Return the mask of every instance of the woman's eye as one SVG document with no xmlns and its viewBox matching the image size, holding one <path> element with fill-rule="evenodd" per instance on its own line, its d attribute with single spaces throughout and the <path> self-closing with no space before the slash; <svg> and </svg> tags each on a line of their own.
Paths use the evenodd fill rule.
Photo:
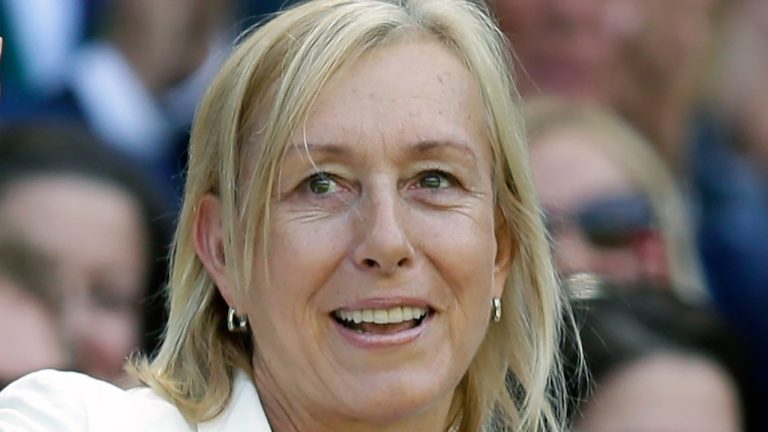
<svg viewBox="0 0 768 432">
<path fill-rule="evenodd" d="M 334 192 L 338 190 L 338 184 L 326 173 L 318 173 L 313 175 L 307 179 L 307 186 L 310 192 L 314 194 L 321 195 L 330 193 Z"/>
<path fill-rule="evenodd" d="M 426 173 L 420 178 L 419 183 L 419 187 L 427 189 L 439 189 L 449 187 L 453 184 L 453 178 L 449 175 L 445 173 L 437 171 L 431 171 Z"/>
</svg>

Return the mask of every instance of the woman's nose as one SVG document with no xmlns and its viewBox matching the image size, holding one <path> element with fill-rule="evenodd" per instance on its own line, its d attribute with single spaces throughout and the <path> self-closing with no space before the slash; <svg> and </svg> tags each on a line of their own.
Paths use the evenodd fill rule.
<svg viewBox="0 0 768 432">
<path fill-rule="evenodd" d="M 365 199 L 362 206 L 358 222 L 359 226 L 359 240 L 353 252 L 353 259 L 358 266 L 367 271 L 373 271 L 386 274 L 390 274 L 400 269 L 406 268 L 412 264 L 414 259 L 414 249 L 408 234 L 406 216 L 407 211 L 400 197 L 395 193 L 390 194 L 378 194 Z"/>
</svg>

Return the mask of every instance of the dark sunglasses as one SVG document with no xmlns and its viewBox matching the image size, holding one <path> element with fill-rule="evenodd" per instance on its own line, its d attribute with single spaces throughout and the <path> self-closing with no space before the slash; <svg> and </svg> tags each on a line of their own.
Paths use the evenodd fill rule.
<svg viewBox="0 0 768 432">
<path fill-rule="evenodd" d="M 654 216 L 652 207 L 647 197 L 640 195 L 627 195 L 603 198 L 589 202 L 575 211 L 571 212 L 565 212 L 545 211 L 544 215 L 546 227 L 551 235 L 555 235 L 567 225 L 572 224 L 576 225 L 588 240 L 595 246 L 605 248 L 617 248 L 629 246 L 635 241 L 656 229 Z"/>
</svg>

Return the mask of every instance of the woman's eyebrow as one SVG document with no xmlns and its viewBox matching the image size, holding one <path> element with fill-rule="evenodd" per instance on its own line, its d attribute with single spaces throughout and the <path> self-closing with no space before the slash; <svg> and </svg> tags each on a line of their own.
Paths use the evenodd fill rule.
<svg viewBox="0 0 768 432">
<path fill-rule="evenodd" d="M 334 143 L 324 143 L 320 144 L 316 143 L 294 143 L 286 149 L 287 153 L 298 153 L 299 155 L 314 154 L 324 154 L 338 156 L 342 156 L 349 155 L 351 152 L 348 147 Z"/>
<path fill-rule="evenodd" d="M 414 158 L 422 158 L 426 156 L 431 156 L 448 153 L 470 162 L 473 166 L 477 166 L 477 156 L 470 146 L 464 142 L 448 139 L 428 139 L 405 145 L 402 153 L 405 157 Z M 355 149 L 350 146 L 331 142 L 327 143 L 294 143 L 286 148 L 286 156 L 298 156 L 304 158 L 308 155 L 317 156 L 330 156 L 346 158 L 351 157 Z"/>
<path fill-rule="evenodd" d="M 282 163 L 291 165 L 308 163 L 314 166 L 316 162 L 325 161 L 331 159 L 339 161 L 348 161 L 353 157 L 352 150 L 347 146 L 336 143 L 321 143 L 295 142 L 288 145 L 285 149 L 282 158 Z"/>
<path fill-rule="evenodd" d="M 453 140 L 423 140 L 411 145 L 407 151 L 409 156 L 423 157 L 423 156 L 443 153 L 447 153 L 455 155 L 470 162 L 473 166 L 477 166 L 477 156 L 470 146 L 465 143 Z"/>
</svg>

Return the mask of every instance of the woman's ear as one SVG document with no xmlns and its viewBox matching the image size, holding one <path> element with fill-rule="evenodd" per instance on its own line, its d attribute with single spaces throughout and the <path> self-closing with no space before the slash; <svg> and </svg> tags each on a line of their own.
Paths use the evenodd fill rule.
<svg viewBox="0 0 768 432">
<path fill-rule="evenodd" d="M 200 199 L 197 204 L 194 217 L 193 238 L 194 247 L 197 255 L 210 277 L 217 287 L 220 293 L 230 307 L 236 308 L 235 296 L 231 281 L 229 280 L 226 265 L 224 230 L 221 213 L 221 203 L 218 197 L 212 193 L 208 193 Z"/>
<path fill-rule="evenodd" d="M 517 249 L 517 241 L 501 210 L 497 208 L 495 212 L 495 229 L 496 253 L 494 267 L 494 282 L 492 295 L 495 297 L 501 297 L 515 258 Z"/>
</svg>

